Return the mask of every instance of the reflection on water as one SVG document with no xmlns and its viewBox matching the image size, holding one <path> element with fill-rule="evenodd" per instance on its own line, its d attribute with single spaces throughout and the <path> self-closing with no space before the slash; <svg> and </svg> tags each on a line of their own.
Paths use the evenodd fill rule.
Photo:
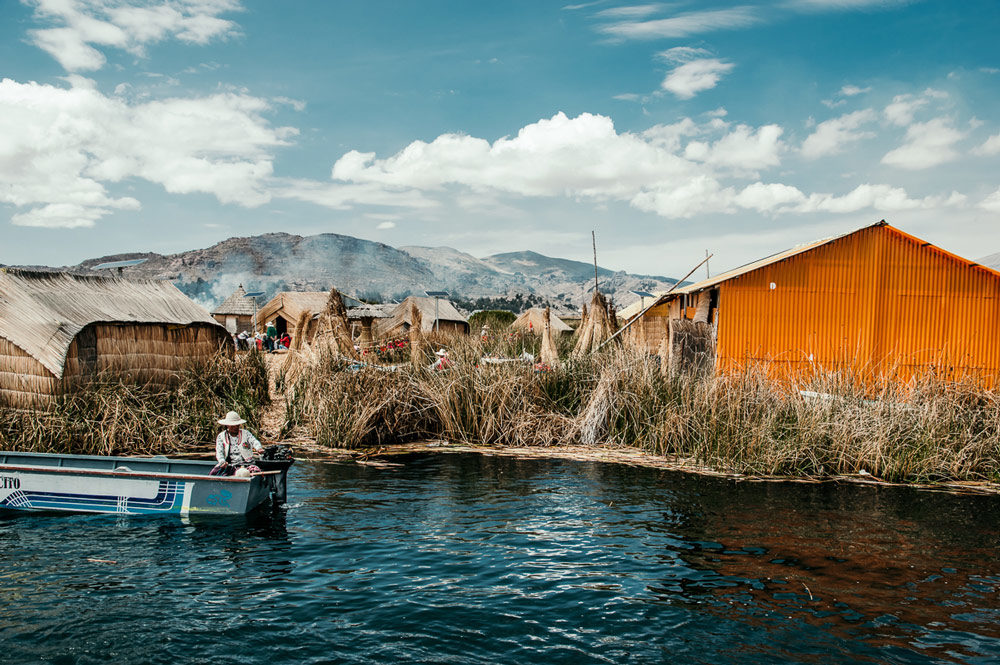
<svg viewBox="0 0 1000 665">
<path fill-rule="evenodd" d="M 348 464 L 299 464 L 293 467 L 288 506 L 237 519 L 181 520 L 153 517 L 6 515 L 0 517 L 0 663 L 299 662 L 610 663 L 663 661 L 706 663 L 991 663 L 1000 661 L 1000 566 L 996 565 L 998 499 L 854 486 L 745 483 L 614 465 L 456 455 L 410 457 L 402 468 L 378 469 Z"/>
</svg>

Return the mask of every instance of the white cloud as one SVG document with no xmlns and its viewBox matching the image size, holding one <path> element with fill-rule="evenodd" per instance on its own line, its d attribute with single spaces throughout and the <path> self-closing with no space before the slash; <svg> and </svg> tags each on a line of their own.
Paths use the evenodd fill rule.
<svg viewBox="0 0 1000 665">
<path fill-rule="evenodd" d="M 744 188 L 735 198 L 735 203 L 744 208 L 756 210 L 760 212 L 774 211 L 793 204 L 803 204 L 806 200 L 806 196 L 796 187 L 776 183 L 766 184 L 758 182 Z"/>
<path fill-rule="evenodd" d="M 845 115 L 820 123 L 812 134 L 806 138 L 802 145 L 801 151 L 804 157 L 812 159 L 842 151 L 846 144 L 873 137 L 875 133 L 866 131 L 859 131 L 860 126 L 874 122 L 878 117 L 872 109 L 866 109 Z"/>
<path fill-rule="evenodd" d="M 893 102 L 888 105 L 883 112 L 887 120 L 898 126 L 906 126 L 912 123 L 916 112 L 927 105 L 932 101 L 946 99 L 949 95 L 942 91 L 928 89 L 919 95 L 909 94 L 898 95 L 893 98 Z"/>
<path fill-rule="evenodd" d="M 616 7 L 603 10 L 596 13 L 595 16 L 602 18 L 620 19 L 625 18 L 643 18 L 662 10 L 665 6 L 657 3 L 655 4 L 647 4 Z"/>
<path fill-rule="evenodd" d="M 712 55 L 709 51 L 701 48 L 687 47 L 675 47 L 655 54 L 657 57 L 672 63 L 679 64 Z"/>
<path fill-rule="evenodd" d="M 692 35 L 726 29 L 742 28 L 758 23 L 760 19 L 752 7 L 737 7 L 726 9 L 685 13 L 669 18 L 644 21 L 622 21 L 603 26 L 598 30 L 619 39 L 647 40 L 665 38 L 680 38 Z"/>
<path fill-rule="evenodd" d="M 422 207 L 449 198 L 460 205 L 464 197 L 489 198 L 494 194 L 521 197 L 569 197 L 596 206 L 616 201 L 666 218 L 687 218 L 710 213 L 735 213 L 743 209 L 770 213 L 793 212 L 851 212 L 869 208 L 880 210 L 905 210 L 953 204 L 959 201 L 942 197 L 911 198 L 905 190 L 887 185 L 865 184 L 844 195 L 808 194 L 789 184 L 756 182 L 742 187 L 728 183 L 760 169 L 779 166 L 784 146 L 781 127 L 772 124 L 755 129 L 741 124 L 731 128 L 717 117 L 701 125 L 688 118 L 671 125 L 658 125 L 638 134 L 616 132 L 610 118 L 586 114 L 571 119 L 561 113 L 523 128 L 516 135 L 491 142 L 466 135 L 446 134 L 428 143 L 417 140 L 391 157 L 380 159 L 373 153 L 347 152 L 333 165 L 333 183 L 312 184 L 315 202 L 342 207 L 353 205 L 348 194 L 385 205 L 404 202 L 398 197 L 415 196 Z M 323 202 L 319 193 L 332 199 Z"/>
<path fill-rule="evenodd" d="M 979 203 L 978 207 L 991 212 L 1000 213 L 1000 188 L 999 188 Z"/>
<path fill-rule="evenodd" d="M 278 197 L 303 201 L 337 210 L 347 210 L 359 205 L 366 206 L 372 205 L 377 206 L 400 207 L 412 209 L 424 209 L 436 207 L 438 203 L 412 188 L 394 187 L 375 183 L 353 184 L 322 182 L 302 179 L 277 180 L 273 192 Z"/>
<path fill-rule="evenodd" d="M 33 208 L 23 213 L 19 213 L 12 216 L 11 220 L 13 224 L 20 226 L 52 228 L 77 228 L 92 227 L 97 220 L 111 213 L 113 209 L 127 209 L 136 210 L 140 207 L 138 201 L 129 197 L 115 200 L 107 200 L 104 205 L 83 205 L 72 203 L 55 203 Z"/>
<path fill-rule="evenodd" d="M 691 61 L 677 67 L 668 74 L 661 85 L 662 89 L 671 92 L 681 99 L 690 99 L 700 92 L 714 88 L 718 83 L 722 76 L 734 68 L 734 64 L 711 58 Z"/>
<path fill-rule="evenodd" d="M 972 152 L 977 155 L 986 156 L 991 156 L 1000 154 L 1000 134 L 996 134 L 988 138 L 982 145 L 975 148 Z"/>
<path fill-rule="evenodd" d="M 785 0 L 784 6 L 793 10 L 808 11 L 836 11 L 878 9 L 890 9 L 908 4 L 914 0 Z"/>
<path fill-rule="evenodd" d="M 904 189 L 882 184 L 877 185 L 862 184 L 844 196 L 836 196 L 828 194 L 813 194 L 804 202 L 796 208 L 796 212 L 813 212 L 850 213 L 869 208 L 883 212 L 894 212 L 921 209 L 931 209 L 949 206 L 959 206 L 965 203 L 965 196 L 954 192 L 948 197 L 932 196 L 921 199 L 911 199 Z"/>
<path fill-rule="evenodd" d="M 740 124 L 725 136 L 711 144 L 705 142 L 693 141 L 687 144 L 684 154 L 686 158 L 716 166 L 733 169 L 738 172 L 753 172 L 768 167 L 777 166 L 780 162 L 780 155 L 785 149 L 785 145 L 780 139 L 784 129 L 776 125 L 764 126 L 755 131 L 750 127 Z"/>
<path fill-rule="evenodd" d="M 72 76 L 66 88 L 4 79 L 0 84 L 0 201 L 23 209 L 11 219 L 16 224 L 59 227 L 90 226 L 114 209 L 136 209 L 140 204 L 133 198 L 112 196 L 105 186 L 133 177 L 156 183 L 173 193 L 208 193 L 227 203 L 254 206 L 267 202 L 270 196 L 265 186 L 273 171 L 270 150 L 283 145 L 296 133 L 292 128 L 273 128 L 261 115 L 269 109 L 268 101 L 238 94 L 219 94 L 202 98 L 177 98 L 131 105 L 124 98 L 103 96 L 90 80 Z"/>
<path fill-rule="evenodd" d="M 381 230 L 387 230 L 392 229 L 396 227 L 396 223 L 389 221 L 379 223 L 376 227 L 376 229 Z"/>
<path fill-rule="evenodd" d="M 951 127 L 948 118 L 936 118 L 924 123 L 915 123 L 908 127 L 905 144 L 883 155 L 881 163 L 909 170 L 925 169 L 955 160 L 959 156 L 953 145 L 966 136 L 965 134 Z"/>
<path fill-rule="evenodd" d="M 869 92 L 872 88 L 871 87 L 861 88 L 857 86 L 851 85 L 846 85 L 841 88 L 840 93 L 841 95 L 849 97 Z"/>
<path fill-rule="evenodd" d="M 162 0 L 151 2 L 140 2 L 136 0 L 23 0 L 35 8 L 35 18 L 41 22 L 53 26 L 30 31 L 31 38 L 36 45 L 51 55 L 68 71 L 92 71 L 102 68 L 107 59 L 97 47 L 114 47 L 141 57 L 146 46 L 170 38 L 193 44 L 205 44 L 214 39 L 236 34 L 236 23 L 218 17 L 222 14 L 241 10 L 240 0 Z"/>
</svg>

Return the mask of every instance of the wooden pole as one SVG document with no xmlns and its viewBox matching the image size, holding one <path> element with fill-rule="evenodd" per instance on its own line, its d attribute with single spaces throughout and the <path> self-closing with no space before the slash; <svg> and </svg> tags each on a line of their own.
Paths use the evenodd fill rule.
<svg viewBox="0 0 1000 665">
<path fill-rule="evenodd" d="M 679 284 L 692 274 L 702 265 L 710 259 L 712 255 L 709 255 L 693 268 L 689 273 L 679 280 L 666 292 L 654 300 L 652 304 L 635 315 L 623 326 L 594 351 L 598 351 L 626 330 L 637 320 L 650 309 L 654 307 L 665 297 L 675 290 Z"/>
<path fill-rule="evenodd" d="M 592 242 L 594 259 L 595 277 L 595 292 L 599 289 L 598 280 L 598 269 L 596 251 L 596 239 L 595 232 L 596 231 L 592 230 Z"/>
</svg>

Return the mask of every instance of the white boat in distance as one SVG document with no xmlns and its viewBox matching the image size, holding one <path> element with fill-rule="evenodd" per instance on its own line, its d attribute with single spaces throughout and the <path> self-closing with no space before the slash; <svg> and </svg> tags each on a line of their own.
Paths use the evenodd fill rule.
<svg viewBox="0 0 1000 665">
<path fill-rule="evenodd" d="M 277 504 L 285 501 L 286 475 L 292 460 L 256 462 L 264 471 L 245 477 L 208 475 L 214 465 L 213 461 L 179 460 L 162 457 L 147 458 L 49 454 L 0 451 L 0 509 L 135 514 L 246 514 L 271 497 Z"/>
</svg>

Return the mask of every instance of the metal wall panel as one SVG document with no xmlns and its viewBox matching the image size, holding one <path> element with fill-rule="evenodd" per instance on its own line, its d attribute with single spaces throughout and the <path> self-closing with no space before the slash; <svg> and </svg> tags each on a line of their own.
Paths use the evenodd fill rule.
<svg viewBox="0 0 1000 665">
<path fill-rule="evenodd" d="M 908 377 L 930 368 L 952 378 L 972 376 L 992 385 L 1000 369 L 1000 279 L 995 272 L 972 264 L 888 226 L 872 227 L 720 283 L 718 355 L 720 369 L 733 369 L 755 361 L 769 363 L 775 373 L 798 373 L 810 368 L 835 369 L 849 366 L 855 370 Z"/>
</svg>

